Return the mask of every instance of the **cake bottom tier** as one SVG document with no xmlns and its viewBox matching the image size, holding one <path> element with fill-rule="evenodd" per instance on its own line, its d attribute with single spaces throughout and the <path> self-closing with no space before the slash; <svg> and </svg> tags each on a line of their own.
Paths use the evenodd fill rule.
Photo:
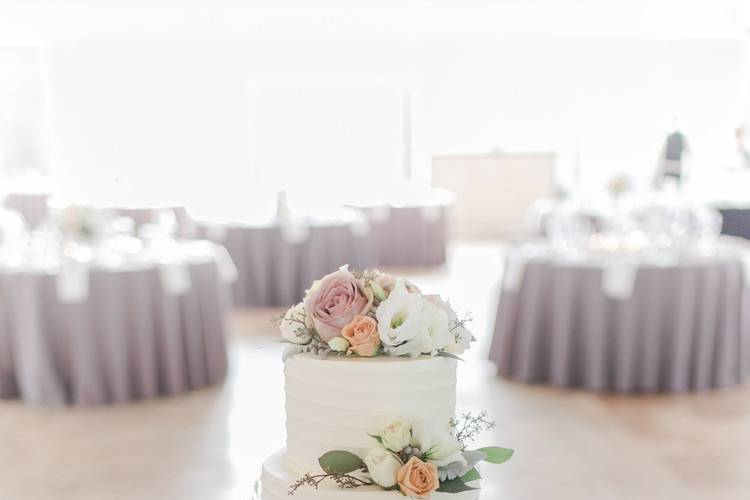
<svg viewBox="0 0 750 500">
<path fill-rule="evenodd" d="M 302 476 L 303 472 L 297 473 L 291 471 L 284 464 L 284 454 L 286 450 L 282 450 L 272 455 L 264 462 L 261 480 L 262 490 L 261 496 L 262 500 L 319 500 L 397 500 L 405 498 L 399 491 L 387 491 L 374 487 L 369 486 L 349 489 L 340 489 L 334 484 L 326 482 L 317 489 L 307 486 L 303 486 L 295 492 L 291 498 L 288 493 L 290 485 Z M 479 499 L 480 489 L 455 494 L 441 493 L 437 492 L 432 494 L 431 500 L 475 500 Z"/>
</svg>

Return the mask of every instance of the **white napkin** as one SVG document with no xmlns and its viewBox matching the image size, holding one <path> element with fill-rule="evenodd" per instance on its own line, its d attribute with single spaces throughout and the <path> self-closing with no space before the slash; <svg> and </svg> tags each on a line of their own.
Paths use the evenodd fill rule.
<svg viewBox="0 0 750 500">
<path fill-rule="evenodd" d="M 189 270 L 185 263 L 177 261 L 161 261 L 158 266 L 161 283 L 167 293 L 171 295 L 182 295 L 191 289 L 191 282 Z"/>
<path fill-rule="evenodd" d="M 225 227 L 221 225 L 208 225 L 205 230 L 207 238 L 212 241 L 221 242 L 225 241 L 227 232 Z"/>
<path fill-rule="evenodd" d="M 357 217 L 351 222 L 350 227 L 353 234 L 358 237 L 366 237 L 370 232 L 370 225 L 368 220 L 364 217 Z"/>
<path fill-rule="evenodd" d="M 422 217 L 425 221 L 431 222 L 435 222 L 439 220 L 441 215 L 441 207 L 437 206 L 421 206 L 420 210 Z"/>
<path fill-rule="evenodd" d="M 64 258 L 61 263 L 60 270 L 56 277 L 56 287 L 59 300 L 64 303 L 81 303 L 86 301 L 89 296 L 89 264 L 74 259 Z"/>
<path fill-rule="evenodd" d="M 216 248 L 217 267 L 220 279 L 225 283 L 231 283 L 238 279 L 238 270 L 229 253 L 225 247 L 220 246 Z"/>
<path fill-rule="evenodd" d="M 296 244 L 300 244 L 306 241 L 309 236 L 309 225 L 296 223 L 282 223 L 281 230 L 282 238 L 287 242 Z"/>
<path fill-rule="evenodd" d="M 618 260 L 607 263 L 602 272 L 601 284 L 604 294 L 613 299 L 620 300 L 624 300 L 632 296 L 638 271 L 638 263 L 631 261 L 618 259 Z"/>
<path fill-rule="evenodd" d="M 516 254 L 507 258 L 503 275 L 502 287 L 506 290 L 518 290 L 521 285 L 525 271 L 527 260 L 525 256 Z"/>
<path fill-rule="evenodd" d="M 390 206 L 384 205 L 382 206 L 375 206 L 371 207 L 370 212 L 370 216 L 371 220 L 377 223 L 383 223 L 387 221 L 390 217 L 390 213 L 391 209 Z"/>
</svg>

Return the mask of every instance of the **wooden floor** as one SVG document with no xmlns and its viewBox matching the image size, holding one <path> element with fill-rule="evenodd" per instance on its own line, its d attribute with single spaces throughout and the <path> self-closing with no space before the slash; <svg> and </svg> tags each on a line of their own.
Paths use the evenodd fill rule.
<svg viewBox="0 0 750 500">
<path fill-rule="evenodd" d="M 513 447 L 517 453 L 508 464 L 484 468 L 484 499 L 552 499 L 556 500 L 607 499 L 750 499 L 750 386 L 694 395 L 647 397 L 617 397 L 519 384 L 498 379 L 486 357 L 496 281 L 502 269 L 498 246 L 473 244 L 455 248 L 449 266 L 436 272 L 407 272 L 425 291 L 440 291 L 451 296 L 454 304 L 473 309 L 479 342 L 473 349 L 468 363 L 459 365 L 459 409 L 490 411 L 498 426 L 481 441 Z M 222 386 L 175 398 L 114 407 L 45 410 L 27 408 L 16 402 L 0 402 L 0 499 L 5 500 L 158 500 L 249 500 L 264 457 L 284 444 L 281 349 L 269 319 L 277 310 L 256 310 L 237 313 L 232 316 L 231 375 Z"/>
</svg>

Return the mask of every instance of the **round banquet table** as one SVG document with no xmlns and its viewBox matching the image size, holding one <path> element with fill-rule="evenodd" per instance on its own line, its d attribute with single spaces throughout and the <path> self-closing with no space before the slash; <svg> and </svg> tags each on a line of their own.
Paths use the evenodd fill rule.
<svg viewBox="0 0 750 500">
<path fill-rule="evenodd" d="M 242 307 L 263 306 L 288 306 L 300 301 L 313 281 L 347 264 L 353 269 L 373 268 L 377 263 L 373 235 L 366 220 L 357 214 L 349 214 L 339 219 L 313 219 L 292 223 L 283 223 L 275 220 L 254 222 L 232 222 L 226 223 L 198 221 L 196 227 L 199 236 L 218 242 L 225 246 L 238 269 L 238 277 L 233 286 L 235 304 Z"/>
<path fill-rule="evenodd" d="M 377 261 L 379 266 L 432 266 L 441 265 L 446 262 L 447 249 L 448 203 L 435 203 L 416 205 L 388 205 L 356 207 L 365 214 L 371 225 L 373 234 Z"/>
<path fill-rule="evenodd" d="M 31 405 L 103 404 L 175 394 L 222 381 L 227 369 L 224 316 L 230 305 L 227 266 L 220 247 L 208 242 L 182 243 L 170 250 L 168 259 L 142 256 L 116 265 L 89 264 L 84 275 L 84 294 L 62 293 L 65 269 L 82 269 L 79 265 L 65 264 L 7 267 L 0 269 L 0 398 L 19 398 Z"/>
<path fill-rule="evenodd" d="M 702 257 L 644 260 L 609 259 L 576 261 L 559 258 L 545 252 L 516 249 L 507 258 L 489 358 L 497 364 L 501 375 L 517 380 L 616 392 L 677 392 L 735 385 L 750 377 L 750 264 L 746 247 L 734 243 L 724 252 Z"/>
</svg>

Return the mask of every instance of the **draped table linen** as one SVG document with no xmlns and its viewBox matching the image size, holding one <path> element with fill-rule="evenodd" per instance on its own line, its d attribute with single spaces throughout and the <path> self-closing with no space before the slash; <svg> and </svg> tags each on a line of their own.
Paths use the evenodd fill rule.
<svg viewBox="0 0 750 500">
<path fill-rule="evenodd" d="M 131 400 L 176 394 L 219 382 L 226 375 L 225 315 L 230 305 L 226 281 L 231 277 L 221 256 L 223 250 L 208 242 L 181 244 L 180 259 L 171 256 L 171 261 L 183 269 L 190 285 L 171 290 L 161 271 L 165 264 L 160 260 L 146 258 L 111 267 L 92 265 L 87 274 L 88 287 L 84 296 L 74 300 L 67 300 L 59 294 L 59 268 L 0 268 L 0 398 L 19 398 L 31 405 L 86 405 L 119 403 Z"/>
<path fill-rule="evenodd" d="M 222 244 L 226 247 L 238 269 L 238 277 L 233 286 L 235 304 L 242 307 L 265 306 L 288 306 L 298 302 L 303 298 L 304 292 L 315 280 L 347 264 L 353 269 L 373 268 L 377 263 L 373 235 L 367 222 L 360 217 L 338 219 L 294 221 L 289 223 L 277 220 L 261 222 L 225 222 L 197 221 L 198 235 Z"/>
<path fill-rule="evenodd" d="M 750 377 L 750 268 L 747 250 L 737 246 L 737 251 L 702 257 L 646 261 L 618 259 L 597 262 L 557 259 L 549 255 L 512 253 L 508 258 L 497 311 L 490 357 L 498 366 L 500 374 L 516 380 L 624 393 L 699 390 L 738 384 Z"/>
<path fill-rule="evenodd" d="M 449 204 L 444 203 L 417 205 L 388 205 L 357 207 L 367 216 L 373 230 L 377 263 L 381 266 L 437 266 L 446 263 L 447 250 L 448 214 Z"/>
</svg>

